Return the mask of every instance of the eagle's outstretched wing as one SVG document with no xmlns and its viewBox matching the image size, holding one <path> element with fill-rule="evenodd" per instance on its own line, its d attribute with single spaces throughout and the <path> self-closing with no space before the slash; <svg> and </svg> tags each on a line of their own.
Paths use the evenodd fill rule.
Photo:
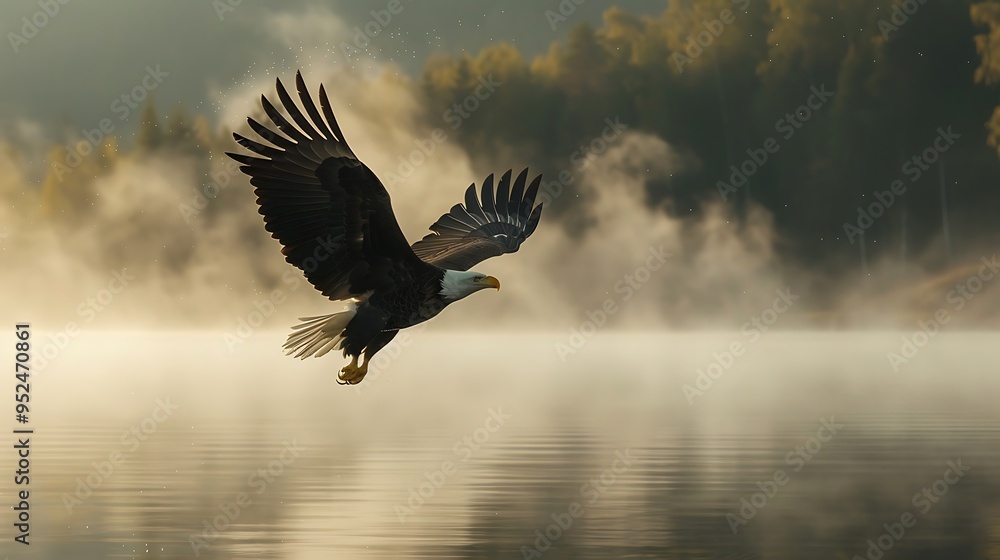
<svg viewBox="0 0 1000 560">
<path fill-rule="evenodd" d="M 267 230 L 281 243 L 286 261 L 303 270 L 310 283 L 331 300 L 348 299 L 376 289 L 388 289 L 411 280 L 416 268 L 428 266 L 413 253 L 394 216 L 388 192 L 370 169 L 356 158 L 337 123 L 324 87 L 320 85 L 319 98 L 324 120 L 309 94 L 301 75 L 296 73 L 296 90 L 308 117 L 304 115 L 278 79 L 276 85 L 279 100 L 298 128 L 290 122 L 262 95 L 261 102 L 265 112 L 278 131 L 273 131 L 248 117 L 249 126 L 270 145 L 262 144 L 234 132 L 236 142 L 264 158 L 232 153 L 226 154 L 243 165 L 239 168 L 250 177 Z"/>
<path fill-rule="evenodd" d="M 511 189 L 511 170 L 507 171 L 502 177 L 494 195 L 492 174 L 482 183 L 482 202 L 477 197 L 474 183 L 466 190 L 464 205 L 459 203 L 429 227 L 433 232 L 412 246 L 413 251 L 423 260 L 438 267 L 463 271 L 488 258 L 517 251 L 521 244 L 536 229 L 542 210 L 542 204 L 534 205 L 542 175 L 537 176 L 525 190 L 528 168 L 518 175 Z"/>
</svg>

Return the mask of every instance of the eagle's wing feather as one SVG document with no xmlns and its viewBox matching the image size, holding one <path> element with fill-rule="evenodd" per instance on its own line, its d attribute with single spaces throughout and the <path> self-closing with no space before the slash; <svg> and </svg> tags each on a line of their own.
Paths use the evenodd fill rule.
<svg viewBox="0 0 1000 560">
<path fill-rule="evenodd" d="M 320 87 L 320 105 L 325 121 L 309 94 L 301 75 L 296 74 L 296 89 L 305 111 L 304 115 L 279 79 L 276 85 L 280 102 L 290 117 L 290 121 L 262 95 L 261 104 L 277 132 L 249 118 L 248 124 L 268 145 L 234 134 L 238 143 L 261 157 L 231 153 L 227 154 L 243 165 L 239 168 L 250 177 L 267 230 L 282 244 L 286 261 L 303 270 L 308 281 L 327 297 L 334 300 L 347 299 L 380 289 L 388 289 L 411 280 L 419 267 L 428 267 L 414 253 L 399 227 L 392 210 L 389 194 L 373 172 L 357 158 L 346 142 L 335 118 L 324 88 Z"/>
<path fill-rule="evenodd" d="M 438 267 L 456 270 L 467 270 L 483 260 L 506 253 L 515 252 L 536 227 L 541 214 L 542 204 L 534 205 L 541 179 L 540 174 L 525 188 L 528 170 L 524 169 L 518 176 L 511 187 L 511 170 L 507 171 L 500 180 L 495 195 L 493 189 L 493 175 L 488 176 L 482 186 L 482 203 L 477 199 L 475 185 L 470 185 L 465 194 L 465 203 L 456 205 L 429 227 L 433 232 L 412 246 L 414 253 L 423 260 Z"/>
</svg>

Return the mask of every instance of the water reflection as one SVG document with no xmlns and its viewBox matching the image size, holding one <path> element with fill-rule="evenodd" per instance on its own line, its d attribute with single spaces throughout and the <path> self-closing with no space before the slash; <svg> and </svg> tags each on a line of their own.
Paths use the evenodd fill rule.
<svg viewBox="0 0 1000 560">
<path fill-rule="evenodd" d="M 200 333 L 137 335 L 106 333 L 84 339 L 36 378 L 38 402 L 31 556 L 42 558 L 321 558 L 865 558 L 872 543 L 886 545 L 885 558 L 1000 558 L 997 387 L 988 358 L 994 335 L 966 334 L 938 339 L 900 376 L 887 367 L 884 355 L 895 335 L 774 335 L 728 371 L 699 399 L 690 404 L 681 389 L 726 341 L 726 335 L 606 335 L 592 341 L 572 361 L 560 362 L 549 337 L 463 337 L 426 335 L 359 391 L 334 385 L 334 362 L 291 362 L 277 353 L 279 335 L 258 334 L 253 347 L 231 356 L 218 338 Z M 959 477 L 946 471 L 959 460 L 967 470 Z M 166 399 L 177 408 L 167 415 L 155 411 Z M 503 347 L 518 347 L 517 355 L 490 354 Z M 903 527 L 905 513 L 915 522 Z"/>
</svg>

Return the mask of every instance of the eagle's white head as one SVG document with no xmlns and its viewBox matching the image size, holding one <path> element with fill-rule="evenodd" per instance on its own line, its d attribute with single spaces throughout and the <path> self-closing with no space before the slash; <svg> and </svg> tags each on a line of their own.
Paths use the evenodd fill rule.
<svg viewBox="0 0 1000 560">
<path fill-rule="evenodd" d="M 440 295 L 448 301 L 456 301 L 484 288 L 491 288 L 500 289 L 500 283 L 495 277 L 486 275 L 475 271 L 467 271 L 445 270 L 441 283 Z"/>
</svg>

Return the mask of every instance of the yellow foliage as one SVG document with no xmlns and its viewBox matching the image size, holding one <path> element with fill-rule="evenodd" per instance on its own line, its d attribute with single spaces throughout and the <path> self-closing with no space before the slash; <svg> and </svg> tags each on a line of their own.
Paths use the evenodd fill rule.
<svg viewBox="0 0 1000 560">
<path fill-rule="evenodd" d="M 1000 80 L 1000 3 L 994 2 L 981 2 L 970 6 L 970 16 L 974 25 L 988 27 L 987 32 L 974 37 L 976 47 L 981 59 L 980 65 L 976 70 L 974 75 L 976 83 L 993 84 Z"/>
</svg>

